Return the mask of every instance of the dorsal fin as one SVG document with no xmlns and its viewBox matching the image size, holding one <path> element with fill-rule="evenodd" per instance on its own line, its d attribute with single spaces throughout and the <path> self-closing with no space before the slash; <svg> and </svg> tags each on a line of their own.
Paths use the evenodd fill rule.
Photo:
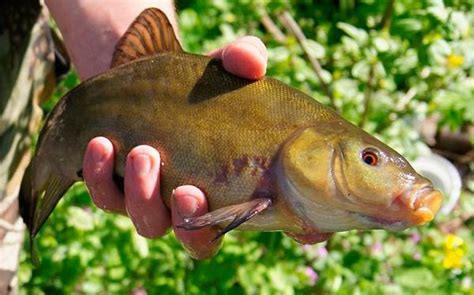
<svg viewBox="0 0 474 295">
<path fill-rule="evenodd" d="M 170 22 L 166 15 L 160 10 L 156 8 L 148 8 L 139 15 L 130 26 L 126 32 L 118 42 L 112 60 L 111 67 L 115 67 L 133 60 L 163 52 L 174 51 L 179 52 L 183 51 Z"/>
</svg>

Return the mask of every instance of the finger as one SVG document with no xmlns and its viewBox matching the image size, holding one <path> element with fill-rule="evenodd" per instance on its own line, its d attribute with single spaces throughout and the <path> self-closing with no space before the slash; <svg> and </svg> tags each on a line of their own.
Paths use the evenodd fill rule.
<svg viewBox="0 0 474 295">
<path fill-rule="evenodd" d="M 182 223 L 184 218 L 199 216 L 206 214 L 208 211 L 208 204 L 205 196 L 199 189 L 193 186 L 187 185 L 176 188 L 172 197 L 172 217 L 174 229 L 177 239 L 180 240 L 183 246 L 192 257 L 196 259 L 205 259 L 211 257 L 216 254 L 221 244 L 221 239 L 211 242 L 217 233 L 217 229 L 214 227 L 207 227 L 202 229 L 190 231 L 175 227 L 179 224 Z"/>
<path fill-rule="evenodd" d="M 293 239 L 297 242 L 301 244 L 311 244 L 311 245 L 322 242 L 326 241 L 331 237 L 333 233 L 322 233 L 302 234 L 296 234 L 285 232 L 285 234 Z"/>
<path fill-rule="evenodd" d="M 170 215 L 161 198 L 160 193 L 160 183 L 159 179 L 160 157 L 158 151 L 149 146 L 142 145 L 136 147 L 130 151 L 127 158 L 125 170 L 124 188 L 125 194 L 125 206 L 128 214 L 135 226 L 139 234 L 148 238 L 156 238 L 165 234 L 170 225 Z"/>
<path fill-rule="evenodd" d="M 265 74 L 267 65 L 268 55 L 266 48 L 262 41 L 258 38 L 253 36 L 246 36 L 236 40 L 223 48 L 215 50 L 209 53 L 210 56 L 218 59 L 222 59 L 224 68 L 231 73 L 244 78 L 256 80 L 262 78 Z"/>
<path fill-rule="evenodd" d="M 113 180 L 114 166 L 114 151 L 112 143 L 106 137 L 96 137 L 90 141 L 86 149 L 83 164 L 83 177 L 92 199 L 95 205 L 99 208 L 108 211 L 125 214 L 125 208 L 123 196 L 116 186 Z"/>
</svg>

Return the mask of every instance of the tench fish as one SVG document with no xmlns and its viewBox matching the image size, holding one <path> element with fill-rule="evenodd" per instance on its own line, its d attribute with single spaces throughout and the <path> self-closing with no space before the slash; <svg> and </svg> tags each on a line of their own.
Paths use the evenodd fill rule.
<svg viewBox="0 0 474 295">
<path fill-rule="evenodd" d="M 216 225 L 220 230 L 216 238 L 237 227 L 244 230 L 272 231 L 279 230 L 291 234 L 328 233 L 358 229 L 376 229 L 399 230 L 431 221 L 439 208 L 443 197 L 428 180 L 419 175 L 400 154 L 307 95 L 269 77 L 256 81 L 242 79 L 225 71 L 220 62 L 209 57 L 183 52 L 167 17 L 159 9 L 146 9 L 132 24 L 117 46 L 111 70 L 82 83 L 64 96 L 49 115 L 41 132 L 34 157 L 23 180 L 20 194 L 22 215 L 32 237 L 36 235 L 63 195 L 73 183 L 82 180 L 83 157 L 88 141 L 97 136 L 104 136 L 112 141 L 116 156 L 115 173 L 123 178 L 126 155 L 135 146 L 145 144 L 157 149 L 162 157 L 161 190 L 168 207 L 173 188 L 185 184 L 195 185 L 207 194 L 210 212 L 202 216 L 186 219 L 178 226 L 190 230 Z"/>
</svg>

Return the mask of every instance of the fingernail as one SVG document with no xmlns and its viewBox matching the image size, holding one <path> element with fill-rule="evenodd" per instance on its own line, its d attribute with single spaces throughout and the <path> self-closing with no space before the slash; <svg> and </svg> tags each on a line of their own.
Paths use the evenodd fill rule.
<svg viewBox="0 0 474 295">
<path fill-rule="evenodd" d="M 103 161 L 105 154 L 103 152 L 99 151 L 94 151 L 92 154 L 92 156 L 94 160 L 94 161 L 98 163 Z"/>
<path fill-rule="evenodd" d="M 237 40 L 240 42 L 245 43 L 251 46 L 257 50 L 261 57 L 266 59 L 267 57 L 267 53 L 266 48 L 263 42 L 259 38 L 251 36 L 247 36 Z M 258 45 L 257 43 L 258 41 Z"/>
<path fill-rule="evenodd" d="M 257 45 L 253 44 L 249 44 L 254 48 L 255 48 L 260 56 L 260 57 L 265 58 L 264 52 L 263 54 L 261 47 L 260 49 Z"/>
<path fill-rule="evenodd" d="M 149 156 L 145 154 L 140 154 L 135 156 L 134 156 L 132 161 L 132 165 L 134 172 L 141 176 L 148 174 L 151 169 L 151 160 Z"/>
<path fill-rule="evenodd" d="M 185 195 L 180 197 L 179 201 L 179 205 L 177 207 L 178 214 L 182 217 L 185 218 L 194 216 L 194 215 L 198 208 L 198 204 L 197 201 L 195 197 L 191 195 Z"/>
</svg>

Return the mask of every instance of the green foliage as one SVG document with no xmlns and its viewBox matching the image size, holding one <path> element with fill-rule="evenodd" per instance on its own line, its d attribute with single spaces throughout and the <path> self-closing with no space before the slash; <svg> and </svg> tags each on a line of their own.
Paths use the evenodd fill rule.
<svg viewBox="0 0 474 295">
<path fill-rule="evenodd" d="M 137 236 L 128 218 L 104 213 L 94 207 L 82 185 L 76 185 L 59 205 L 39 235 L 38 244 L 42 261 L 38 269 L 31 267 L 25 245 L 20 272 L 21 292 L 42 293 L 127 293 L 144 289 L 151 294 L 244 293 L 279 294 L 308 293 L 369 294 L 403 294 L 420 293 L 473 294 L 473 247 L 472 220 L 453 227 L 453 222 L 474 211 L 473 193 L 464 192 L 459 206 L 448 216 L 440 216 L 430 225 L 397 233 L 382 231 L 338 233 L 327 243 L 302 247 L 280 233 L 233 232 L 226 236 L 223 248 L 212 260 L 195 261 L 188 257 L 172 234 L 157 240 L 149 241 Z M 316 1 L 290 1 L 250 0 L 232 1 L 217 0 L 213 1 L 178 1 L 181 37 L 187 50 L 199 53 L 207 52 L 246 34 L 258 35 L 268 45 L 270 60 L 268 74 L 307 92 L 323 103 L 330 103 L 295 38 L 288 34 L 285 42 L 279 43 L 261 26 L 260 19 L 265 13 L 273 17 L 284 9 L 288 9 L 298 22 L 308 39 L 307 46 L 324 68 L 323 77 L 329 85 L 338 111 L 346 118 L 378 136 L 411 159 L 427 150 L 415 127 L 425 117 L 434 114 L 440 115 L 441 124 L 456 129 L 474 121 L 474 4 L 468 0 L 436 1 L 395 1 L 393 14 L 384 25 L 382 21 L 389 1 L 364 0 Z M 57 98 L 78 81 L 71 73 L 57 91 Z M 363 105 L 369 91 L 371 96 L 367 109 Z"/>
</svg>

